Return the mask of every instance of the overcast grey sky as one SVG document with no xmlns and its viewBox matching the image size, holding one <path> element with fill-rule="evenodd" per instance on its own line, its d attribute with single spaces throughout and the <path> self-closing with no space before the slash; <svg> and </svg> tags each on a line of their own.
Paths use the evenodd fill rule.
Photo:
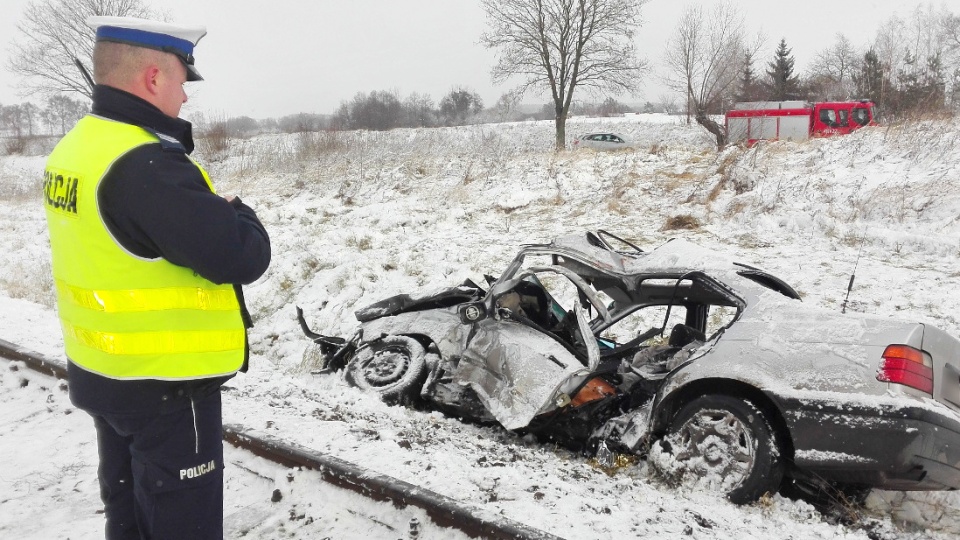
<svg viewBox="0 0 960 540">
<path fill-rule="evenodd" d="M 489 107 L 511 86 L 492 84 L 490 76 L 496 53 L 477 44 L 487 22 L 478 0 L 146 0 L 147 4 L 167 11 L 173 22 L 207 25 L 208 33 L 196 48 L 197 66 L 206 81 L 187 84 L 190 100 L 185 115 L 198 111 L 229 116 L 276 117 L 299 112 L 329 113 L 361 91 L 396 90 L 402 99 L 413 92 L 427 93 L 436 101 L 456 86 L 464 86 L 479 93 Z M 818 52 L 834 43 L 837 32 L 843 32 L 858 48 L 869 44 L 881 24 L 895 14 L 906 16 L 919 5 L 942 5 L 918 0 L 811 0 L 788 2 L 769 0 L 733 0 L 744 12 L 750 32 L 762 31 L 768 40 L 759 60 L 765 64 L 782 36 L 792 48 L 798 69 L 804 70 Z M 645 22 L 637 37 L 638 51 L 654 68 L 637 98 L 622 96 L 621 101 L 655 101 L 666 92 L 658 78 L 663 50 L 685 7 L 696 2 L 679 0 L 650 0 L 643 10 Z M 3 41 L 0 53 L 0 104 L 20 103 L 15 76 L 5 69 L 17 25 L 29 0 L 5 0 L 0 28 Z M 542 96 L 527 96 L 526 102 L 544 103 Z M 956 11 L 955 0 L 943 4 Z M 706 7 L 717 0 L 700 1 Z"/>
</svg>

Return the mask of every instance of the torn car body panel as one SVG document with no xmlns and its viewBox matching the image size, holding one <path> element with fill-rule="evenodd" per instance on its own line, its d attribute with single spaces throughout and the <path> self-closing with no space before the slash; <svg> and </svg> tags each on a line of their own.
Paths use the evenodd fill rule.
<svg viewBox="0 0 960 540">
<path fill-rule="evenodd" d="M 584 363 L 599 353 L 588 353 L 586 360 L 577 357 L 571 350 L 552 338 L 545 339 L 543 332 L 519 321 L 508 311 L 498 312 L 496 307 L 489 308 L 491 315 L 465 325 L 458 308 L 450 307 L 405 312 L 370 320 L 363 326 L 364 336 L 397 335 L 428 335 L 443 357 L 457 360 L 440 366 L 447 375 L 463 386 L 469 386 L 496 421 L 508 429 L 524 428 L 537 415 L 553 409 L 561 385 L 587 373 Z M 493 288 L 491 292 L 492 298 L 506 294 L 506 290 Z M 585 317 L 581 316 L 584 331 L 590 332 Z"/>
</svg>

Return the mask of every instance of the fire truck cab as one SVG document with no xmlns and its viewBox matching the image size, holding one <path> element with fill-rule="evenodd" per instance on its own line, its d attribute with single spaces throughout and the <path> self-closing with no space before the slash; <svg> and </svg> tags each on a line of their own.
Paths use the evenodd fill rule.
<svg viewBox="0 0 960 540">
<path fill-rule="evenodd" d="M 751 145 L 760 140 L 803 140 L 813 137 L 822 137 L 847 134 L 863 126 L 876 125 L 874 118 L 874 104 L 868 101 L 826 102 L 812 103 L 801 101 L 781 101 L 777 102 L 745 102 L 735 104 L 734 109 L 728 112 L 725 119 L 727 138 L 728 143 L 735 144 L 745 141 Z"/>
</svg>

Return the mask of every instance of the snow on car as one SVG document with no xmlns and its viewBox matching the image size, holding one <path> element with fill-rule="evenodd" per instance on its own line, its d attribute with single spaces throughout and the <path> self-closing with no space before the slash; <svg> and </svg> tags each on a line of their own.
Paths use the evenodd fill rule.
<svg viewBox="0 0 960 540">
<path fill-rule="evenodd" d="M 787 485 L 811 492 L 827 489 L 858 493 L 873 487 L 900 490 L 960 489 L 960 341 L 933 326 L 857 314 L 843 314 L 803 304 L 797 292 L 778 277 L 678 238 L 647 252 L 613 234 L 600 231 L 563 237 L 546 244 L 525 245 L 498 279 L 488 277 L 488 289 L 471 282 L 426 294 L 394 296 L 357 311 L 360 328 L 348 339 L 312 333 L 298 307 L 299 324 L 315 344 L 308 351 L 326 372 L 342 371 L 345 382 L 378 394 L 384 401 L 436 409 L 471 421 L 488 422 L 587 452 L 611 463 L 617 454 L 648 455 L 659 470 L 685 483 L 707 483 L 737 503 L 747 503 Z"/>
</svg>

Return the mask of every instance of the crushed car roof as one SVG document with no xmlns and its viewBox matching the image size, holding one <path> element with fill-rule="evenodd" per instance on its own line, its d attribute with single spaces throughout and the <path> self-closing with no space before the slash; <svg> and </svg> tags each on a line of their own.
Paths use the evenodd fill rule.
<svg viewBox="0 0 960 540">
<path fill-rule="evenodd" d="M 613 251 L 604 247 L 593 233 L 581 233 L 558 238 L 547 244 L 532 244 L 524 246 L 523 253 L 544 251 L 564 253 L 568 251 L 571 256 L 586 255 L 600 267 L 611 272 L 628 275 L 654 273 L 666 273 L 696 271 L 728 273 L 737 271 L 748 266 L 736 263 L 733 259 L 719 252 L 708 249 L 680 238 L 671 239 L 662 245 L 649 251 L 639 252 L 625 252 Z"/>
<path fill-rule="evenodd" d="M 702 272 L 722 279 L 730 285 L 757 291 L 758 286 L 763 290 L 772 290 L 790 298 L 800 300 L 800 295 L 788 284 L 777 277 L 759 268 L 738 262 L 731 257 L 720 252 L 703 247 L 681 238 L 672 239 L 649 251 L 618 251 L 613 249 L 594 232 L 585 232 L 557 238 L 546 244 L 529 244 L 524 246 L 506 273 L 513 274 L 521 264 L 524 257 L 533 254 L 558 254 L 597 268 L 605 272 L 622 276 L 669 275 L 679 276 L 691 272 Z"/>
</svg>

